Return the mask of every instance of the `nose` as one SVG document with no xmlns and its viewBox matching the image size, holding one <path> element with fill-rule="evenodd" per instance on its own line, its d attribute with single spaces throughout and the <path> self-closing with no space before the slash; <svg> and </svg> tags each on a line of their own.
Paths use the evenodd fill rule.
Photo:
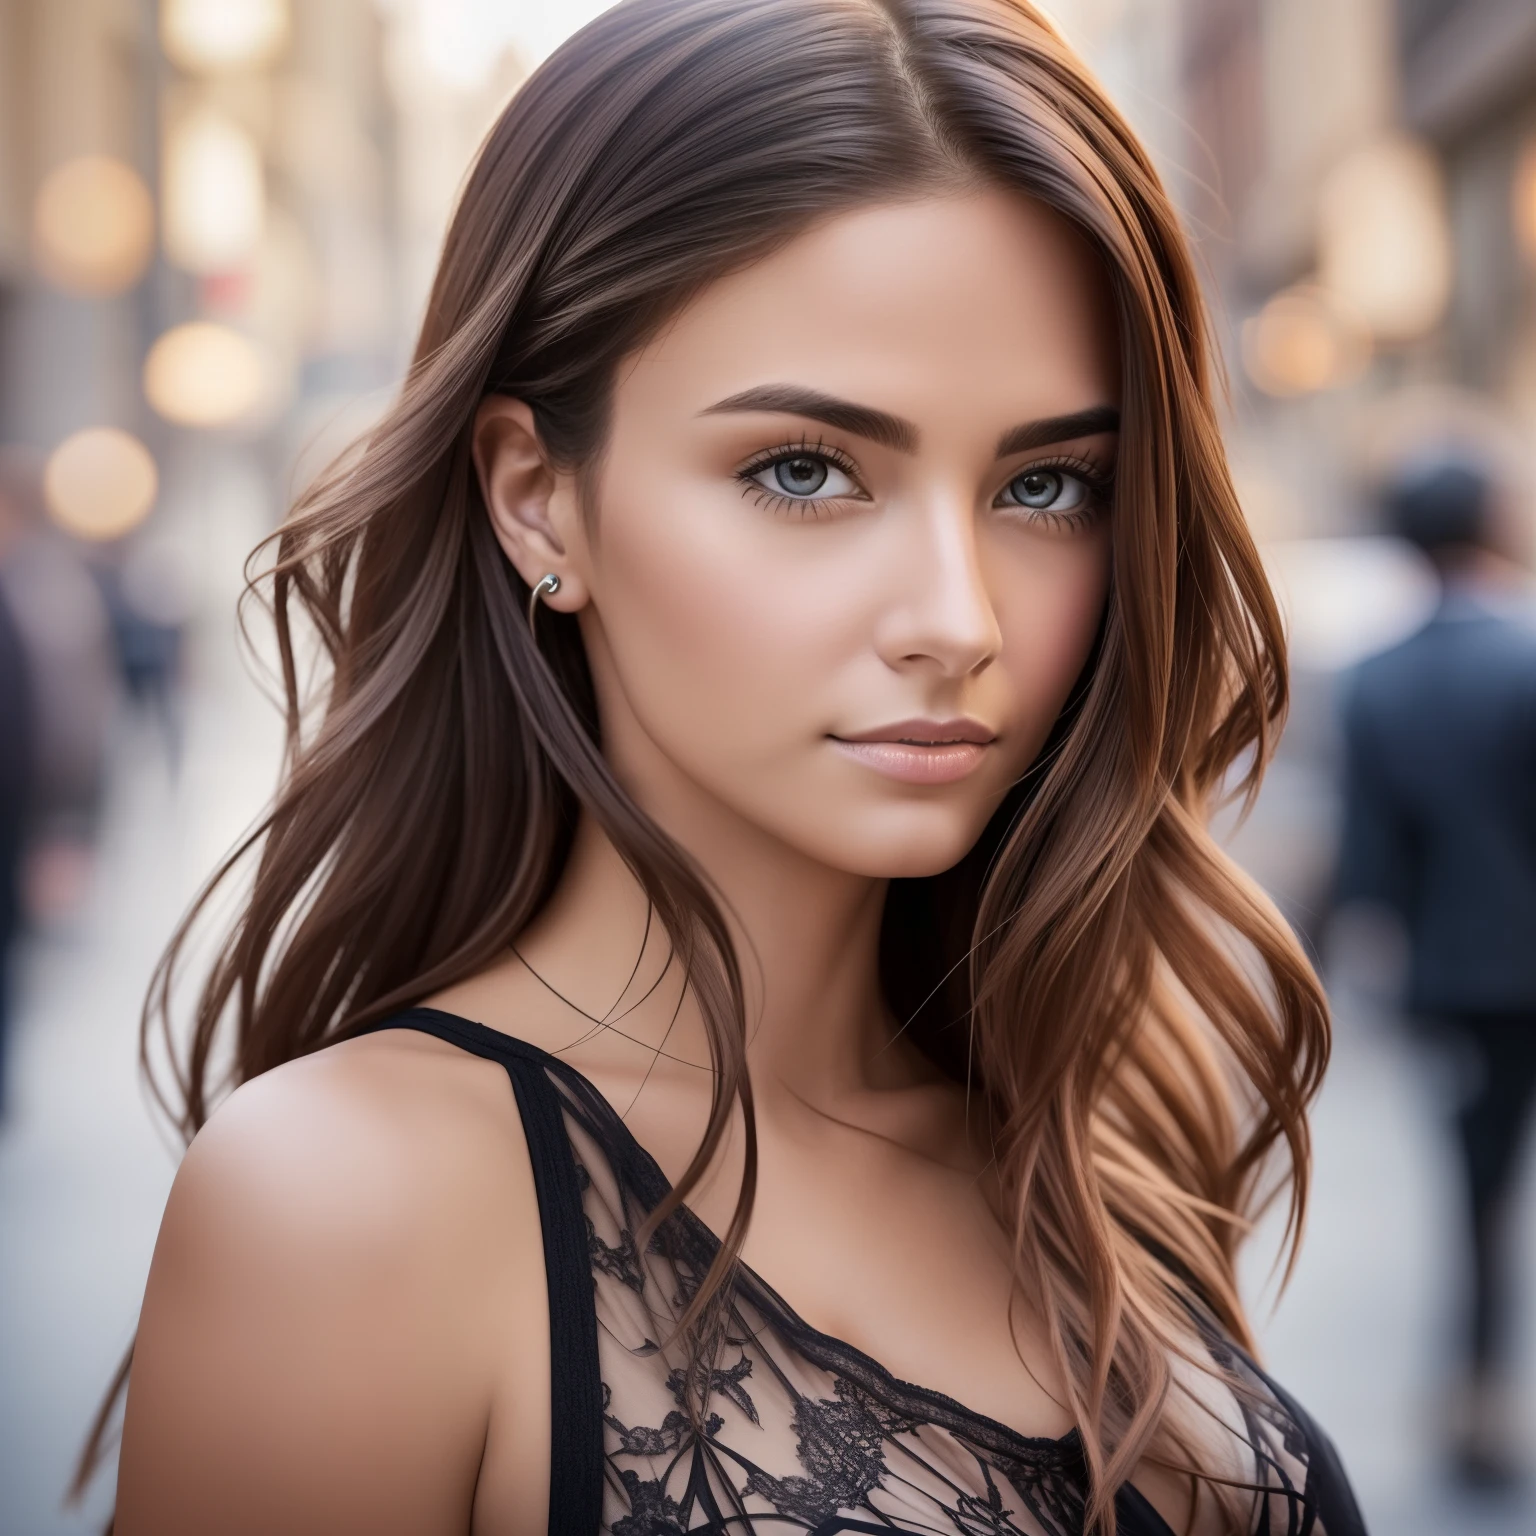
<svg viewBox="0 0 1536 1536">
<path fill-rule="evenodd" d="M 886 664 L 897 670 L 930 670 L 942 678 L 959 680 L 981 670 L 998 655 L 1002 639 L 997 617 L 984 580 L 974 512 L 960 497 L 935 496 L 921 506 L 914 506 L 909 517 L 893 520 L 890 532 L 901 542 L 892 562 L 892 591 L 877 631 L 877 651 Z"/>
</svg>

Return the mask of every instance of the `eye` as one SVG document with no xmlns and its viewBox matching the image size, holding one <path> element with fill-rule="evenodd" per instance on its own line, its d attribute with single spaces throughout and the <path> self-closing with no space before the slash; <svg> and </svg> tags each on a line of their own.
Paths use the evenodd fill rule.
<svg viewBox="0 0 1536 1536">
<path fill-rule="evenodd" d="M 1093 462 L 1073 459 L 1031 465 L 1017 473 L 999 494 L 995 505 L 1016 508 L 1028 515 L 1025 520 L 1079 526 L 1090 523 L 1109 506 L 1113 488 L 1113 470 Z"/>
<path fill-rule="evenodd" d="M 793 500 L 827 499 L 856 494 L 857 487 L 849 475 L 822 452 L 797 451 L 780 455 L 749 470 L 744 478 L 773 496 Z"/>
<path fill-rule="evenodd" d="M 795 516 L 819 518 L 833 514 L 832 502 L 869 499 L 859 482 L 855 465 L 834 445 L 803 439 L 766 450 L 735 472 L 744 492 L 766 507 L 793 512 Z"/>
<path fill-rule="evenodd" d="M 1091 487 L 1079 476 L 1060 469 L 1035 467 L 1021 473 L 1008 483 L 1003 493 L 1005 503 L 1043 512 L 1060 513 L 1078 512 L 1086 507 L 1094 497 Z"/>
</svg>

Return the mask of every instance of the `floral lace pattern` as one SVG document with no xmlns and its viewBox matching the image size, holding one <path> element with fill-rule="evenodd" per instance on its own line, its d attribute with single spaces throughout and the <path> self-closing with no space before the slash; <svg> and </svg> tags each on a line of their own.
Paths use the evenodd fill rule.
<svg viewBox="0 0 1536 1536">
<path fill-rule="evenodd" d="M 642 1253 L 633 1234 L 668 1189 L 664 1176 L 580 1075 L 554 1070 L 580 1182 L 599 1329 L 606 1481 L 602 1530 L 616 1536 L 655 1536 L 875 1532 L 925 1536 L 1083 1536 L 1086 1467 L 1075 1433 L 1060 1440 L 1030 1439 L 939 1394 L 900 1382 L 860 1351 L 811 1329 L 745 1266 L 732 1285 L 725 1345 L 709 1375 L 704 1412 L 691 1417 L 683 1369 L 660 1343 L 719 1247 L 712 1234 L 683 1207 Z M 1264 1536 L 1323 1536 L 1308 1487 L 1309 1435 L 1285 1399 L 1265 1396 L 1260 1409 L 1242 1409 L 1255 1483 L 1272 1494 L 1255 1498 L 1254 1530 Z M 1121 1536 L 1172 1536 L 1168 1526 L 1134 1489 L 1125 1489 L 1116 1506 Z"/>
</svg>

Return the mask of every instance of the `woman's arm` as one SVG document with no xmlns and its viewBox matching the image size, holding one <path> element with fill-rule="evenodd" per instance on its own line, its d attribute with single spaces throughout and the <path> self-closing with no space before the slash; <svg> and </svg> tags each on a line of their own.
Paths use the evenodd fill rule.
<svg viewBox="0 0 1536 1536">
<path fill-rule="evenodd" d="M 151 1268 L 129 1388 L 119 1483 L 118 1536 L 230 1533 L 446 1533 L 543 1531 L 546 1517 L 549 1423 L 548 1324 L 538 1212 L 526 1149 L 505 1072 L 424 1037 L 392 1032 L 347 1043 L 270 1072 L 236 1092 L 193 1143 L 174 1184 Z"/>
</svg>

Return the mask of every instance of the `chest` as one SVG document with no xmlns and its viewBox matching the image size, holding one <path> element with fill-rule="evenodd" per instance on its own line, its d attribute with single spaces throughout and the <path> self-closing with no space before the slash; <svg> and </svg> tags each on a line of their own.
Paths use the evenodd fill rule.
<svg viewBox="0 0 1536 1536">
<path fill-rule="evenodd" d="M 1057 1437 L 1071 1428 L 1043 1330 L 1013 1275 L 1008 1240 L 981 1177 L 863 1131 L 830 1126 L 814 1134 L 779 1135 L 770 1124 L 759 1136 L 759 1175 L 743 1259 L 805 1324 L 878 1360 L 894 1377 L 935 1390 L 1027 1435 Z M 719 1178 L 692 1205 L 715 1232 L 726 1230 L 736 1185 Z"/>
<path fill-rule="evenodd" d="M 624 1179 L 592 1162 L 586 1180 L 604 1412 L 605 1528 L 629 1534 L 638 1515 L 665 1517 L 653 1530 L 721 1529 L 719 1512 L 734 1511 L 741 1528 L 829 1533 L 847 1530 L 930 1531 L 982 1513 L 996 1536 L 1081 1536 L 1083 1483 L 1078 1452 L 1032 1423 L 1026 1436 L 977 1405 L 977 1394 L 996 1396 L 1015 1421 L 1041 1415 L 1024 1401 L 1034 1384 L 1008 1336 L 1007 1272 L 992 1244 L 957 1213 L 956 1186 L 920 1178 L 883 1184 L 824 1179 L 815 1198 L 800 1202 L 801 1185 L 782 1179 L 769 1139 L 765 1146 L 761 1208 L 755 1212 L 743 1268 L 720 1296 L 719 1327 L 707 1367 L 693 1370 L 671 1327 L 719 1246 L 690 1207 L 649 1246 L 635 1242 Z M 883 1195 L 890 1226 L 906 1232 L 909 1242 L 859 1240 L 878 1229 L 853 1219 L 874 1192 Z M 952 1214 L 936 1237 L 922 1222 L 943 1206 Z M 945 1258 L 921 1265 L 911 1239 Z M 945 1281 L 962 1287 L 961 1295 L 935 1295 L 931 1287 Z"/>
</svg>

